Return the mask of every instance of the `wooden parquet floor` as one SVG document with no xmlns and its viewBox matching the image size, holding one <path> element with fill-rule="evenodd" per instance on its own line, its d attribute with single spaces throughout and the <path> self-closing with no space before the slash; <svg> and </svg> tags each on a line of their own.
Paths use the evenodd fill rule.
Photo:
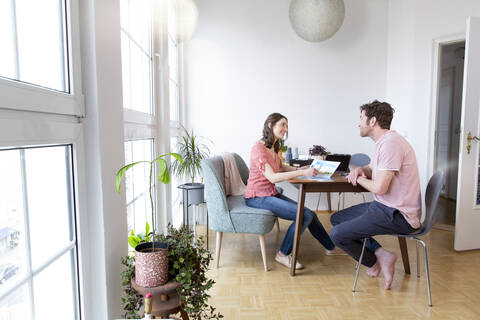
<svg viewBox="0 0 480 320">
<path fill-rule="evenodd" d="M 480 319 L 480 251 L 458 252 L 453 250 L 454 233 L 435 229 L 424 239 L 428 247 L 433 306 L 428 308 L 427 293 L 422 252 L 420 256 L 421 264 L 421 278 L 416 277 L 416 265 L 415 242 L 407 239 L 412 275 L 406 275 L 403 269 L 397 239 L 390 236 L 381 236 L 376 238 L 384 247 L 397 253 L 396 272 L 391 290 L 384 291 L 384 278 L 369 278 L 365 273 L 366 268 L 362 266 L 356 293 L 351 292 L 354 275 L 354 260 L 347 256 L 326 256 L 324 248 L 306 231 L 301 240 L 299 258 L 306 268 L 298 271 L 295 277 L 290 277 L 289 269 L 275 262 L 274 258 L 289 224 L 282 220 L 280 233 L 274 228 L 266 237 L 269 272 L 264 272 L 258 236 L 252 235 L 224 233 L 219 269 L 214 269 L 214 261 L 208 275 L 217 282 L 210 292 L 211 296 L 210 301 L 227 319 L 275 319 L 286 320 L 309 319 Z M 329 213 L 319 213 L 320 219 L 326 228 L 330 230 Z M 210 249 L 214 253 L 215 241 L 215 233 L 210 231 Z"/>
</svg>

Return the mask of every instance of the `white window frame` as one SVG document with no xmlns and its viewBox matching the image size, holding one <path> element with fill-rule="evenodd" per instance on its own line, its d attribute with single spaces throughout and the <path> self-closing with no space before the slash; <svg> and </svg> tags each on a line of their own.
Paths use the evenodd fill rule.
<svg viewBox="0 0 480 320">
<path fill-rule="evenodd" d="M 74 209 L 75 225 L 75 238 L 69 245 L 56 255 L 55 259 L 71 248 L 76 246 L 75 285 L 76 290 L 75 294 L 78 311 L 76 318 L 81 320 L 87 314 L 86 309 L 91 310 L 85 302 L 92 283 L 95 276 L 89 272 L 88 227 L 88 220 L 86 206 L 85 165 L 85 158 L 83 125 L 79 120 L 85 116 L 85 109 L 82 84 L 80 48 L 79 15 L 79 0 L 65 0 L 66 26 L 65 51 L 68 56 L 66 65 L 65 76 L 68 76 L 69 92 L 63 92 L 15 80 L 0 77 L 0 148 L 47 146 L 48 145 L 72 145 L 73 199 L 75 203 Z M 14 290 L 25 284 L 53 260 L 53 258 L 33 274 L 23 279 L 16 285 Z"/>
<path fill-rule="evenodd" d="M 0 78 L 0 109 L 32 111 L 57 114 L 72 115 L 81 117 L 85 115 L 84 100 L 82 93 L 81 78 L 80 40 L 78 11 L 78 0 L 65 0 L 65 8 L 67 25 L 66 30 L 66 45 L 69 50 L 65 50 L 67 55 L 66 60 L 68 69 L 65 74 L 69 77 L 68 81 L 70 85 L 70 92 L 66 93 L 19 81 L 5 78 Z"/>
<path fill-rule="evenodd" d="M 75 204 L 73 216 L 76 220 L 75 223 L 74 238 L 67 247 L 58 252 L 55 257 L 46 262 L 32 274 L 22 279 L 17 285 L 7 292 L 5 296 L 27 283 L 37 274 L 46 268 L 59 257 L 72 248 L 76 246 L 76 263 L 74 272 L 77 282 L 74 286 L 77 290 L 74 294 L 78 303 L 76 307 L 78 312 L 77 319 L 81 319 L 84 314 L 84 293 L 88 277 L 88 272 L 86 244 L 82 244 L 81 239 L 88 239 L 87 228 L 88 220 L 86 216 L 84 193 L 85 195 L 84 162 L 83 131 L 82 126 L 74 117 L 68 116 L 52 115 L 18 111 L 0 110 L 0 148 L 45 146 L 50 145 L 72 145 L 73 200 Z"/>
<path fill-rule="evenodd" d="M 129 109 L 124 108 L 124 140 L 127 141 L 145 139 L 154 139 L 154 154 L 158 155 L 170 152 L 170 137 L 179 135 L 181 127 L 180 126 L 183 118 L 183 106 L 182 102 L 183 86 L 181 82 L 183 71 L 181 67 L 181 55 L 178 56 L 179 66 L 179 121 L 170 121 L 169 92 L 168 35 L 168 22 L 166 14 L 168 14 L 167 6 L 168 2 L 161 2 L 155 1 L 154 5 L 152 23 L 152 51 L 153 56 L 152 67 L 153 72 L 152 77 L 153 115 Z M 156 218 L 158 230 L 166 231 L 166 227 L 172 220 L 172 188 L 178 187 L 171 184 L 163 185 L 160 183 L 156 189 Z M 177 41 L 180 53 L 181 43 Z M 171 161 L 167 157 L 166 161 Z"/>
</svg>

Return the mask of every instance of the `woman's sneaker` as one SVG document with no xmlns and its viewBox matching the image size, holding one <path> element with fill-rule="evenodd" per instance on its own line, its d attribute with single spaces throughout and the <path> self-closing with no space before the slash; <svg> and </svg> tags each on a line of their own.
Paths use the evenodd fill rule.
<svg viewBox="0 0 480 320">
<path fill-rule="evenodd" d="M 277 253 L 276 257 L 275 258 L 276 261 L 281 264 L 288 268 L 291 268 L 292 255 L 283 256 Z M 303 269 L 303 266 L 297 259 L 295 267 L 296 270 Z"/>
</svg>

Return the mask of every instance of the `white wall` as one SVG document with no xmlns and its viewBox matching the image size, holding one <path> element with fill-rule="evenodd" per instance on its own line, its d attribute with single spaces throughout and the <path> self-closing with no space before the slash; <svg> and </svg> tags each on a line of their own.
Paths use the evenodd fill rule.
<svg viewBox="0 0 480 320">
<path fill-rule="evenodd" d="M 431 109 L 433 54 L 433 40 L 454 35 L 465 36 L 466 26 L 466 20 L 468 16 L 480 16 L 480 2 L 475 0 L 459 0 L 455 1 L 443 0 L 389 0 L 388 32 L 387 88 L 386 97 L 397 109 L 395 116 L 395 125 L 403 129 L 416 152 L 423 188 L 432 171 L 433 158 L 429 158 L 430 142 Z"/>
<path fill-rule="evenodd" d="M 117 319 L 122 313 L 120 299 L 123 295 L 120 276 L 123 267 L 120 263 L 120 258 L 126 255 L 128 250 L 126 241 L 127 229 L 125 196 L 116 194 L 114 185 L 116 170 L 124 165 L 123 134 L 123 107 L 120 38 L 120 9 L 118 0 L 109 0 L 99 1 L 89 0 L 80 2 L 82 44 L 82 78 L 85 98 L 86 116 L 83 120 L 85 136 L 85 174 L 87 194 L 88 230 L 82 229 L 83 238 L 81 245 L 88 247 L 87 254 L 82 257 L 88 266 L 81 276 L 84 284 L 83 300 L 85 313 L 83 319 Z"/>
<path fill-rule="evenodd" d="M 359 105 L 375 98 L 383 99 L 385 95 L 386 68 L 387 2 L 383 0 L 370 1 L 346 1 L 346 15 L 344 24 L 334 37 L 322 43 L 309 43 L 298 37 L 290 26 L 288 15 L 289 0 L 239 1 L 227 0 L 221 1 L 196 1 L 199 8 L 199 21 L 196 32 L 186 47 L 186 83 L 188 114 L 188 123 L 200 133 L 214 141 L 216 151 L 235 151 L 247 158 L 252 144 L 259 138 L 265 118 L 272 112 L 280 112 L 289 118 L 290 136 L 287 143 L 305 152 L 313 143 L 325 145 L 331 152 L 369 152 L 373 150 L 372 142 L 359 138 L 357 125 Z"/>
<path fill-rule="evenodd" d="M 272 112 L 280 112 L 289 118 L 289 137 L 287 145 L 299 148 L 300 153 L 306 153 L 313 144 L 325 145 L 328 151 L 348 153 L 364 152 L 369 154 L 373 152 L 373 141 L 360 138 L 357 125 L 360 105 L 375 99 L 384 99 L 386 86 L 387 28 L 388 1 L 383 0 L 345 0 L 346 14 L 343 26 L 331 39 L 320 43 L 307 42 L 296 35 L 289 23 L 288 11 L 290 0 L 239 1 L 227 0 L 196 0 L 199 10 L 199 22 L 193 37 L 186 45 L 186 97 L 188 124 L 200 134 L 213 140 L 215 152 L 236 151 L 248 162 L 251 145 L 260 137 L 265 118 Z"/>
</svg>

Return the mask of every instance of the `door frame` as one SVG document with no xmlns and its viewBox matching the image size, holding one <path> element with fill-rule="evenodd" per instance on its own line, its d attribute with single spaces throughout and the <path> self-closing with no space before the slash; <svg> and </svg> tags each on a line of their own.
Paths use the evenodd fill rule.
<svg viewBox="0 0 480 320">
<path fill-rule="evenodd" d="M 434 174 L 434 170 L 436 167 L 437 127 L 439 97 L 440 75 L 441 65 L 440 67 L 441 51 L 441 46 L 466 41 L 466 34 L 464 33 L 433 39 L 432 62 L 431 92 L 431 97 L 429 123 L 429 139 L 427 157 L 428 161 L 427 172 L 427 184 L 429 178 Z"/>
</svg>

